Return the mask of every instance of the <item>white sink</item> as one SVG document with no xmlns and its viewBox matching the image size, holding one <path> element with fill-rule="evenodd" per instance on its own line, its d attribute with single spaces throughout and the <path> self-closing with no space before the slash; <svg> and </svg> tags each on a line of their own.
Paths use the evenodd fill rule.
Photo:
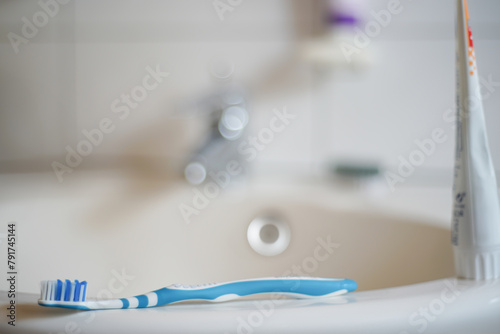
<svg viewBox="0 0 500 334">
<path fill-rule="evenodd" d="M 17 222 L 19 270 L 17 291 L 22 293 L 18 302 L 19 317 L 18 326 L 34 332 L 60 331 L 72 320 L 85 332 L 110 332 L 133 333 L 140 328 L 150 331 L 182 333 L 205 332 L 330 332 L 335 329 L 345 332 L 366 331 L 374 332 L 419 333 L 424 327 L 427 332 L 457 332 L 463 328 L 488 330 L 498 325 L 499 319 L 488 315 L 500 314 L 500 283 L 463 281 L 454 279 L 450 234 L 439 203 L 447 203 L 447 191 L 409 189 L 374 200 L 359 194 L 345 194 L 324 183 L 281 183 L 254 182 L 233 187 L 204 203 L 186 220 L 181 213 L 188 206 L 192 207 L 197 191 L 181 182 L 164 183 L 155 179 L 136 181 L 121 177 L 98 174 L 77 178 L 70 184 L 54 185 L 50 175 L 4 177 L 4 199 L 0 205 L 0 215 L 4 220 Z M 320 301 L 295 300 L 259 301 L 240 301 L 221 304 L 182 304 L 143 310 L 89 312 L 87 316 L 67 310 L 46 309 L 36 305 L 39 281 L 60 278 L 88 280 L 90 297 L 126 297 L 143 293 L 174 283 L 194 284 L 247 278 L 284 275 L 302 275 L 351 278 L 358 282 L 358 291 L 336 299 Z M 247 229 L 252 219 L 271 214 L 278 217 L 290 230 L 290 242 L 283 252 L 274 256 L 262 256 L 252 248 L 247 241 Z M 431 310 L 429 316 L 418 313 L 425 307 Z M 439 212 L 421 212 L 435 205 Z M 1 290 L 7 290 L 6 283 L 2 281 Z M 207 195 L 202 186 L 198 191 Z"/>
</svg>

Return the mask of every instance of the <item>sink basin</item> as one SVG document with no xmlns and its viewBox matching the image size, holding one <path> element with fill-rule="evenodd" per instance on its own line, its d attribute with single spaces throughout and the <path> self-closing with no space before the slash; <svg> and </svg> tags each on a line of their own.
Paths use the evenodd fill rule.
<svg viewBox="0 0 500 334">
<path fill-rule="evenodd" d="M 297 276 L 348 277 L 357 281 L 361 290 L 369 290 L 410 284 L 453 276 L 453 264 L 449 230 L 409 217 L 401 217 L 380 212 L 374 209 L 354 210 L 342 210 L 294 196 L 289 196 L 254 192 L 235 198 L 230 196 L 215 203 L 187 227 L 181 247 L 177 248 L 181 254 L 189 254 L 203 262 L 202 266 L 196 265 L 191 277 L 205 277 L 209 280 L 220 280 L 226 277 L 237 278 L 259 276 Z M 288 225 L 290 230 L 290 243 L 282 253 L 275 256 L 263 256 L 254 251 L 247 242 L 247 227 L 254 217 L 272 214 Z"/>
<path fill-rule="evenodd" d="M 126 334 L 146 321 L 157 326 L 150 331 L 197 332 L 277 332 L 280 327 L 285 332 L 328 332 L 335 328 L 349 332 L 364 329 L 358 320 L 363 313 L 372 333 L 389 328 L 400 329 L 402 333 L 417 333 L 424 325 L 422 315 L 411 316 L 421 308 L 446 295 L 449 300 L 460 295 L 464 303 L 446 304 L 438 321 L 425 320 L 426 328 L 449 328 L 446 321 L 454 321 L 460 312 L 477 312 L 477 307 L 488 306 L 487 311 L 471 317 L 471 323 L 498 324 L 496 318 L 480 322 L 488 313 L 500 311 L 499 282 L 486 283 L 455 280 L 449 229 L 445 220 L 419 214 L 420 207 L 431 207 L 432 196 L 419 196 L 419 202 L 411 191 L 388 196 L 376 199 L 358 194 L 347 194 L 336 191 L 324 183 L 286 183 L 275 185 L 265 182 L 239 185 L 221 192 L 216 196 L 202 188 L 194 188 L 181 182 L 170 182 L 167 186 L 156 180 L 131 181 L 126 178 L 106 175 L 92 175 L 79 178 L 69 185 L 54 186 L 45 174 L 31 179 L 10 177 L 5 183 L 10 196 L 0 203 L 0 216 L 17 223 L 19 270 L 17 289 L 19 293 L 20 326 L 35 332 L 58 331 L 71 319 L 88 332 L 99 332 L 105 328 L 112 328 Z M 90 312 L 99 320 L 87 322 L 78 312 L 41 308 L 36 303 L 40 280 L 63 278 L 89 281 L 88 297 L 117 298 L 140 294 L 174 283 L 196 284 L 258 277 L 291 276 L 344 277 L 358 281 L 358 291 L 335 299 L 321 301 L 299 300 L 277 300 L 267 304 L 262 301 L 238 301 L 221 304 L 182 304 L 143 310 Z M 274 217 L 287 227 L 289 240 L 278 254 L 271 256 L 262 255 L 248 242 L 248 226 L 256 217 Z M 273 244 L 283 232 L 277 229 L 270 240 L 262 230 L 262 244 Z M 260 326 L 253 326 L 249 317 L 257 312 L 264 320 Z M 268 305 L 275 316 L 266 317 L 263 305 Z M 7 284 L 2 280 L 0 290 L 7 290 Z M 404 210 L 406 204 L 419 210 Z M 186 319 L 199 319 L 194 324 Z"/>
<path fill-rule="evenodd" d="M 120 271 L 136 278 L 127 282 L 118 295 L 138 294 L 172 283 L 198 283 L 270 276 L 301 276 L 344 277 L 356 280 L 360 291 L 406 285 L 454 276 L 449 230 L 434 223 L 406 215 L 389 213 L 376 203 L 369 204 L 361 199 L 358 207 L 346 207 L 334 192 L 324 194 L 325 187 L 304 188 L 299 185 L 285 189 L 278 187 L 236 187 L 221 194 L 195 213 L 183 216 L 182 210 L 196 201 L 197 189 L 180 183 L 175 188 L 153 189 L 144 186 L 139 193 L 120 180 L 111 181 L 96 178 L 62 189 L 56 187 L 42 196 L 26 197 L 4 201 L 0 205 L 4 217 L 10 217 L 18 222 L 19 238 L 19 254 L 25 271 L 30 274 L 20 277 L 19 291 L 37 293 L 40 280 L 58 278 L 84 279 L 89 282 L 90 295 L 108 286 L 110 280 Z M 252 249 L 247 238 L 247 228 L 254 218 L 271 214 L 277 217 L 290 229 L 290 241 L 287 248 L 276 256 L 264 256 Z"/>
</svg>

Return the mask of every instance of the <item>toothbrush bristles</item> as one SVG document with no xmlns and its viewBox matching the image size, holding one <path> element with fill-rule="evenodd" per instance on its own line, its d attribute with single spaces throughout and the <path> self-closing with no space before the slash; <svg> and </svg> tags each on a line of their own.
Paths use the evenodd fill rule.
<svg viewBox="0 0 500 334">
<path fill-rule="evenodd" d="M 60 301 L 77 302 L 81 302 L 85 301 L 86 297 L 87 282 L 85 281 L 79 282 L 77 279 L 73 282 L 67 279 L 63 281 L 61 280 L 41 281 L 41 295 L 40 299 L 47 301 Z"/>
</svg>

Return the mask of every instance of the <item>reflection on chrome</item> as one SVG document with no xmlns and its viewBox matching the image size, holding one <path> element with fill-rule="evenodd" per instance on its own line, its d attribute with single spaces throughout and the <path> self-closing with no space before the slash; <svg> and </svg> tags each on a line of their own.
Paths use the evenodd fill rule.
<svg viewBox="0 0 500 334">
<path fill-rule="evenodd" d="M 228 162 L 232 160 L 243 163 L 241 157 L 237 151 L 239 140 L 246 131 L 249 120 L 249 115 L 246 104 L 245 94 L 239 89 L 233 87 L 202 100 L 208 102 L 200 109 L 207 110 L 210 122 L 208 133 L 196 151 L 190 155 L 189 159 L 184 168 L 184 176 L 189 183 L 196 185 L 203 183 L 210 172 L 216 172 L 220 170 L 224 170 Z"/>
</svg>

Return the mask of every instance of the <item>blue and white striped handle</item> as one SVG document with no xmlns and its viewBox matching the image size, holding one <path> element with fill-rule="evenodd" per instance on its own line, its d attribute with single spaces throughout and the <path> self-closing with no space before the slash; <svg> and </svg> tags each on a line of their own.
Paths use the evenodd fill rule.
<svg viewBox="0 0 500 334">
<path fill-rule="evenodd" d="M 276 278 L 266 278 L 245 280 L 216 284 L 207 284 L 199 286 L 185 286 L 177 284 L 154 291 L 147 294 L 134 297 L 121 299 L 123 303 L 123 308 L 140 308 L 164 305 L 185 301 L 196 300 L 215 302 L 221 302 L 235 299 L 241 297 L 260 294 L 276 294 L 289 296 L 297 298 L 311 298 L 328 297 L 342 294 L 353 291 L 357 288 L 357 284 L 353 280 L 345 279 L 311 278 L 303 277 L 280 277 Z"/>
</svg>

